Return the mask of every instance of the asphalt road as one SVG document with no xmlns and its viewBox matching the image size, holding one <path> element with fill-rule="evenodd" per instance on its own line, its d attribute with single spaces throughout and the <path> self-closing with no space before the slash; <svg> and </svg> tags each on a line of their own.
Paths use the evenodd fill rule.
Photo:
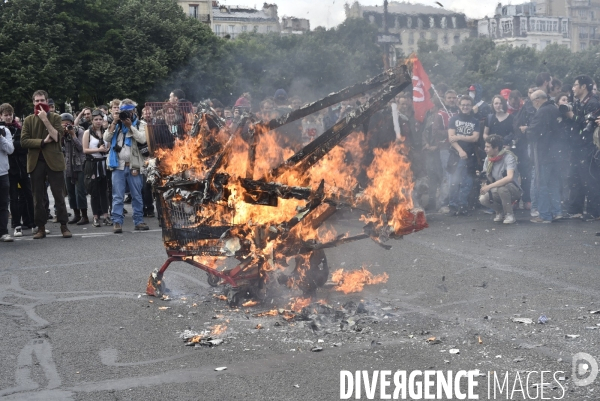
<svg viewBox="0 0 600 401">
<path fill-rule="evenodd" d="M 600 224 L 568 220 L 548 225 L 534 225 L 521 210 L 514 226 L 492 223 L 490 216 L 478 213 L 469 217 L 428 216 L 430 228 L 393 242 L 390 252 L 367 240 L 326 250 L 331 268 L 357 269 L 365 263 L 374 274 L 389 273 L 388 283 L 368 286 L 361 293 L 345 295 L 331 290 L 319 290 L 318 298 L 335 308 L 346 305 L 346 325 L 327 315 L 312 316 L 312 321 L 287 322 L 280 317 L 254 317 L 256 312 L 285 307 L 278 302 L 233 311 L 214 296 L 203 272 L 182 263 L 172 265 L 164 276 L 172 301 L 149 298 L 144 293 L 149 273 L 167 259 L 156 219 L 149 219 L 150 232 L 134 232 L 131 218 L 126 220 L 123 235 L 112 234 L 112 227 L 73 226 L 73 239 L 60 238 L 57 224 L 48 224 L 52 232 L 45 240 L 33 241 L 30 233 L 16 242 L 0 244 L 0 395 L 9 400 L 340 400 L 340 371 L 373 370 L 479 370 L 477 394 L 487 400 L 487 382 L 491 375 L 509 372 L 511 389 L 516 375 L 520 373 L 528 398 L 517 392 L 512 399 L 535 399 L 536 375 L 526 384 L 525 372 L 556 371 L 561 386 L 551 380 L 543 396 L 569 400 L 600 399 L 600 377 L 589 386 L 575 386 L 571 369 L 572 355 L 585 351 L 600 361 L 600 314 L 589 313 L 599 309 L 600 255 Z M 227 325 L 223 344 L 213 347 L 187 347 L 179 336 L 185 329 L 206 330 L 218 324 Z M 360 230 L 360 224 L 342 217 L 335 222 L 338 232 Z M 363 300 L 367 313 L 358 314 L 348 302 L 359 303 Z M 514 322 L 512 318 L 531 318 L 534 324 Z M 545 325 L 536 323 L 542 314 L 549 319 Z M 310 352 L 316 346 L 323 348 L 321 352 Z"/>
</svg>

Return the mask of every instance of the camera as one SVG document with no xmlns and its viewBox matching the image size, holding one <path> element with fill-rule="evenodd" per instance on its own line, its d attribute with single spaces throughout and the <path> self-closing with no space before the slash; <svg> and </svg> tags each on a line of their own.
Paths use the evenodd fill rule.
<svg viewBox="0 0 600 401">
<path fill-rule="evenodd" d="M 133 112 L 131 111 L 120 111 L 119 114 L 119 118 L 122 122 L 124 120 L 129 119 L 133 120 Z"/>
<path fill-rule="evenodd" d="M 66 128 L 69 132 L 70 131 L 73 129 L 73 125 L 70 125 L 70 124 L 66 126 Z"/>
<path fill-rule="evenodd" d="M 121 149 L 122 151 L 122 146 L 120 146 L 117 144 L 112 148 L 116 151 L 114 152 L 120 153 Z"/>
<path fill-rule="evenodd" d="M 563 115 L 573 111 L 573 105 L 570 103 L 566 104 L 563 104 L 558 106 L 559 112 Z"/>
<path fill-rule="evenodd" d="M 593 133 L 595 129 L 597 126 L 596 121 L 600 116 L 600 109 L 588 114 L 585 116 L 586 126 L 583 130 L 583 132 L 589 133 Z"/>
</svg>

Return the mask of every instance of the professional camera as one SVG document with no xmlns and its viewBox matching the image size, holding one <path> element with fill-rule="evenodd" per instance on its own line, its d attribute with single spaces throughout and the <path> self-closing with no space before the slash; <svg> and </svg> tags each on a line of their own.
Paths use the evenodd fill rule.
<svg viewBox="0 0 600 401">
<path fill-rule="evenodd" d="M 73 129 L 73 125 L 70 125 L 70 124 L 66 126 L 66 128 L 69 132 L 70 131 Z"/>
<path fill-rule="evenodd" d="M 133 112 L 131 111 L 126 110 L 124 111 L 120 111 L 119 114 L 119 119 L 122 121 L 128 119 L 134 120 L 133 119 Z"/>
<path fill-rule="evenodd" d="M 572 112 L 573 110 L 573 105 L 570 103 L 566 104 L 562 104 L 558 106 L 559 112 L 563 115 L 567 114 L 568 112 Z"/>
<path fill-rule="evenodd" d="M 588 114 L 585 116 L 586 126 L 583 130 L 583 132 L 589 133 L 593 133 L 597 126 L 596 121 L 600 116 L 600 109 Z"/>
</svg>

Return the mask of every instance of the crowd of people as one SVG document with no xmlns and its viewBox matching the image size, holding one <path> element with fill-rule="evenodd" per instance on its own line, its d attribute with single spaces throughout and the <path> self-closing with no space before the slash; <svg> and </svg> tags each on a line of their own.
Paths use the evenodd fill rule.
<svg viewBox="0 0 600 401">
<path fill-rule="evenodd" d="M 462 93 L 439 84 L 434 96 L 435 106 L 421 122 L 415 118 L 412 94 L 402 93 L 372 118 L 363 143 L 367 156 L 375 148 L 389 146 L 391 142 L 401 141 L 410 161 L 415 184 L 413 196 L 415 206 L 456 216 L 469 215 L 478 206 L 494 216 L 493 222 L 516 223 L 514 208 L 529 209 L 533 223 L 549 223 L 563 218 L 600 219 L 600 140 L 595 132 L 600 120 L 600 103 L 594 81 L 587 75 L 576 76 L 572 88 L 548 73 L 540 73 L 524 97 L 519 90 L 504 89 L 487 103 L 482 98 L 483 88 L 476 83 Z M 153 129 L 155 139 L 168 148 L 178 138 L 183 138 L 198 107 L 185 100 L 185 92 L 176 88 L 165 102 L 140 107 L 131 99 L 114 99 L 109 105 L 83 109 L 77 113 L 59 113 L 45 91 L 36 91 L 32 97 L 34 112 L 21 122 L 10 104 L 0 104 L 0 242 L 9 242 L 31 228 L 34 240 L 44 238 L 49 232 L 46 227 L 49 220 L 59 223 L 62 237 L 71 238 L 69 224 L 113 227 L 115 233 L 122 233 L 126 210 L 123 204 L 132 203 L 134 230 L 149 230 L 144 217 L 155 217 L 152 189 L 146 179 L 145 161 L 148 156 L 147 129 Z M 280 145 L 297 151 L 343 119 L 354 110 L 369 106 L 369 95 L 365 94 L 279 128 Z M 259 109 L 253 110 L 252 96 L 246 92 L 227 108 L 217 98 L 206 102 L 229 128 L 245 113 L 253 111 L 259 118 L 270 120 L 302 107 L 303 100 L 279 88 L 273 96 L 261 101 Z M 50 209 L 48 189 L 53 193 L 55 217 Z M 367 178 L 363 173 L 358 179 L 362 186 Z M 88 195 L 91 208 L 91 221 L 88 211 Z M 7 229 L 10 214 L 12 233 Z M 67 211 L 66 196 L 71 211 Z"/>
</svg>

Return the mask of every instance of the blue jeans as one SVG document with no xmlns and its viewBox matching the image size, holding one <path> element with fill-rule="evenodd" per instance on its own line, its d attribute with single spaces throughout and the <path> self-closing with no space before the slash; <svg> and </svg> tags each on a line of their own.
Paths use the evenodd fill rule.
<svg viewBox="0 0 600 401">
<path fill-rule="evenodd" d="M 460 159 L 454 172 L 450 174 L 449 203 L 451 207 L 467 209 L 468 205 L 468 198 L 473 185 L 473 177 L 468 170 L 468 159 Z"/>
<path fill-rule="evenodd" d="M 450 181 L 450 175 L 447 170 L 448 161 L 449 157 L 449 150 L 443 148 L 440 152 L 440 157 L 442 166 L 443 174 L 443 178 L 442 183 L 440 189 L 440 198 L 442 206 L 447 206 L 448 204 L 449 189 Z"/>
<path fill-rule="evenodd" d="M 551 221 L 553 216 L 562 215 L 561 200 L 560 191 L 561 187 L 560 178 L 561 173 L 559 163 L 553 162 L 555 163 L 539 163 L 539 175 L 536 171 L 536 181 L 538 181 L 537 201 L 540 218 L 547 221 Z"/>
<path fill-rule="evenodd" d="M 141 223 L 143 223 L 143 200 L 142 195 L 143 179 L 141 173 L 136 176 L 132 176 L 129 167 L 125 167 L 124 170 L 112 170 L 112 194 L 113 198 L 112 207 L 112 219 L 114 223 L 123 224 L 124 217 L 123 213 L 125 189 L 127 184 L 132 197 L 133 217 L 133 221 L 136 226 Z"/>
</svg>

